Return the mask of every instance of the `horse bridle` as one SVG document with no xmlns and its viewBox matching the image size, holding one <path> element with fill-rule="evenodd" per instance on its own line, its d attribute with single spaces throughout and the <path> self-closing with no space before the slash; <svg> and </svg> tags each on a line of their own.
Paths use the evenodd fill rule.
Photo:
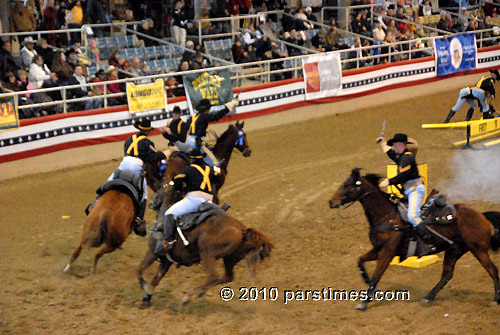
<svg viewBox="0 0 500 335">
<path fill-rule="evenodd" d="M 341 206 L 344 206 L 343 209 L 346 209 L 353 205 L 356 202 L 360 200 L 364 197 L 372 193 L 374 193 L 377 191 L 375 190 L 371 190 L 373 191 L 368 191 L 362 194 L 355 199 L 347 203 L 349 205 L 345 206 L 344 207 L 345 203 L 341 204 Z M 361 185 L 361 181 L 357 180 L 355 183 L 356 185 L 356 189 L 359 190 Z"/>
</svg>

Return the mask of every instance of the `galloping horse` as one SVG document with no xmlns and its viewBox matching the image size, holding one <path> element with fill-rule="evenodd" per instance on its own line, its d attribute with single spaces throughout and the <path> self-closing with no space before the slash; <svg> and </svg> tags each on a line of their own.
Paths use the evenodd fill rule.
<svg viewBox="0 0 500 335">
<path fill-rule="evenodd" d="M 86 218 L 80 240 L 70 259 L 69 263 L 65 267 L 64 272 L 68 271 L 73 263 L 79 256 L 84 246 L 96 248 L 103 244 L 106 244 L 95 254 L 91 269 L 91 273 L 96 273 L 97 262 L 104 254 L 113 252 L 122 245 L 132 231 L 141 236 L 145 236 L 147 232 L 145 225 L 138 226 L 134 225 L 135 213 L 135 207 L 134 202 L 126 189 L 117 188 L 107 191 L 98 199 L 94 207 Z M 158 164 L 149 163 L 145 163 L 146 179 L 153 185 L 159 185 L 158 174 L 159 168 Z"/>
<path fill-rule="evenodd" d="M 264 234 L 256 229 L 246 227 L 238 220 L 222 213 L 209 218 L 184 236 L 189 242 L 189 246 L 184 246 L 177 232 L 175 238 L 179 241 L 167 255 L 155 256 L 153 251 L 159 238 L 161 238 L 161 233 L 157 232 L 150 233 L 148 250 L 137 270 L 138 279 L 141 287 L 145 292 L 143 299 L 143 307 L 151 306 L 151 300 L 154 289 L 159 283 L 170 267 L 174 262 L 180 265 L 190 266 L 201 261 L 208 276 L 205 282 L 187 293 L 182 302 L 186 304 L 194 293 L 201 297 L 208 288 L 212 286 L 233 281 L 234 276 L 233 267 L 245 257 L 253 275 L 256 263 L 270 256 L 273 245 L 270 239 Z M 143 273 L 156 259 L 160 259 L 160 265 L 150 285 L 143 279 Z M 222 258 L 225 266 L 225 277 L 219 278 L 216 269 L 216 260 Z"/>
<path fill-rule="evenodd" d="M 373 248 L 359 258 L 358 265 L 364 282 L 369 285 L 368 292 L 368 297 L 372 298 L 378 283 L 394 256 L 404 257 L 408 248 L 409 240 L 409 225 L 402 220 L 394 203 L 390 200 L 389 195 L 379 189 L 378 184 L 380 176 L 372 174 L 361 176 L 359 169 L 355 168 L 331 198 L 329 202 L 331 208 L 337 208 L 343 205 L 359 201 L 363 207 L 370 226 L 370 238 Z M 456 222 L 447 225 L 437 224 L 432 224 L 432 229 L 438 232 L 442 237 L 434 235 L 432 243 L 437 247 L 434 253 L 445 252 L 441 279 L 422 301 L 424 303 L 430 302 L 452 277 L 456 262 L 470 250 L 494 281 L 494 297 L 492 304 L 500 304 L 500 287 L 497 268 L 492 262 L 488 253 L 489 248 L 496 251 L 500 248 L 500 221 L 497 215 L 488 214 L 491 222 L 482 214 L 464 204 L 456 204 Z M 372 277 L 369 277 L 364 266 L 364 262 L 377 260 L 376 268 Z M 369 299 L 356 306 L 360 310 L 365 310 L 368 305 Z M 450 240 L 451 244 L 444 239 Z"/>
<path fill-rule="evenodd" d="M 251 156 L 251 150 L 247 140 L 246 134 L 243 129 L 245 121 L 241 122 L 237 121 L 234 125 L 230 124 L 224 133 L 217 139 L 212 151 L 220 163 L 221 173 L 218 177 L 215 183 L 216 191 L 214 197 L 214 202 L 218 203 L 217 193 L 224 184 L 227 173 L 227 169 L 232 153 L 235 148 L 245 157 Z M 175 151 L 170 156 L 167 163 L 167 167 L 163 179 L 163 186 L 158 195 L 162 204 L 159 213 L 164 212 L 171 205 L 179 199 L 175 193 L 165 194 L 165 190 L 168 183 L 185 167 L 189 164 L 189 159 L 182 153 Z M 169 197 L 169 201 L 164 201 L 164 197 Z"/>
</svg>

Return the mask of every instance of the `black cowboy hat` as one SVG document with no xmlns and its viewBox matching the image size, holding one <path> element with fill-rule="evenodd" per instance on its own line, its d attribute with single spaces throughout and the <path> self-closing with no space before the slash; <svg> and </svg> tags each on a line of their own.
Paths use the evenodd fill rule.
<svg viewBox="0 0 500 335">
<path fill-rule="evenodd" d="M 189 153 L 188 156 L 193 159 L 201 159 L 205 157 L 205 153 L 203 153 L 198 149 L 194 148 L 196 149 L 192 149 Z"/>
<path fill-rule="evenodd" d="M 149 131 L 154 129 L 155 128 L 151 126 L 151 121 L 148 119 L 143 119 L 135 122 L 134 127 L 142 131 Z"/>
<path fill-rule="evenodd" d="M 175 106 L 172 111 L 173 114 L 181 114 L 181 110 L 179 106 Z"/>
<path fill-rule="evenodd" d="M 209 109 L 212 105 L 210 101 L 211 100 L 206 99 L 202 99 L 198 104 L 196 107 L 196 110 L 199 112 L 203 112 Z"/>
<path fill-rule="evenodd" d="M 387 144 L 390 146 L 394 145 L 393 144 L 398 142 L 406 144 L 413 143 L 408 141 L 408 138 L 406 134 L 396 133 L 393 138 L 388 141 Z"/>
<path fill-rule="evenodd" d="M 500 80 L 500 74 L 498 70 L 490 70 L 490 73 L 495 77 L 493 78 L 497 81 Z"/>
</svg>

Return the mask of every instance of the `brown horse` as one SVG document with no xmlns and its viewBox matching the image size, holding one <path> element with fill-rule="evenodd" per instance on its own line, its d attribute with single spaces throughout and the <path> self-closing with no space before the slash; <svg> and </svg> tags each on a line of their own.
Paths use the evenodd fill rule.
<svg viewBox="0 0 500 335">
<path fill-rule="evenodd" d="M 222 171 L 215 182 L 216 193 L 215 191 L 214 203 L 218 203 L 217 193 L 224 184 L 227 173 L 227 168 L 234 149 L 237 149 L 245 157 L 251 156 L 251 150 L 245 133 L 243 129 L 245 121 L 241 122 L 237 121 L 234 125 L 230 124 L 224 133 L 218 137 L 212 151 L 219 162 L 221 162 L 220 167 Z M 162 204 L 159 213 L 164 213 L 167 208 L 180 199 L 180 195 L 174 192 L 166 192 L 168 183 L 185 167 L 189 164 L 189 159 L 182 153 L 175 151 L 170 156 L 167 163 L 167 167 L 163 177 L 163 184 L 161 190 L 153 189 L 155 192 L 159 191 L 158 196 Z"/>
<path fill-rule="evenodd" d="M 150 306 L 153 291 L 173 263 L 188 266 L 201 262 L 208 275 L 204 283 L 189 291 L 183 299 L 183 303 L 187 303 L 192 296 L 196 294 L 201 297 L 208 288 L 212 286 L 233 281 L 234 275 L 233 268 L 241 259 L 246 258 L 253 275 L 256 263 L 270 256 L 273 245 L 270 239 L 264 234 L 256 229 L 246 227 L 239 220 L 223 214 L 218 214 L 207 219 L 197 227 L 185 234 L 186 239 L 190 242 L 188 246 L 184 246 L 177 232 L 176 237 L 178 242 L 168 254 L 157 257 L 153 253 L 158 239 L 162 238 L 160 232 L 151 232 L 149 238 L 149 249 L 137 270 L 137 274 L 141 288 L 145 291 L 143 302 L 144 307 Z M 150 285 L 143 279 L 143 273 L 157 258 L 160 262 L 158 269 Z M 225 274 L 222 278 L 218 276 L 216 269 L 216 260 L 222 258 L 225 266 Z"/>
<path fill-rule="evenodd" d="M 113 252 L 122 245 L 132 231 L 141 236 L 145 236 L 147 232 L 145 225 L 138 226 L 134 224 L 135 214 L 135 206 L 131 197 L 127 194 L 126 190 L 113 189 L 106 192 L 99 198 L 94 206 L 85 220 L 80 240 L 70 259 L 69 263 L 65 267 L 64 272 L 68 271 L 73 263 L 79 256 L 82 250 L 85 246 L 96 248 L 105 244 L 95 255 L 91 268 L 91 273 L 96 273 L 98 259 L 99 260 L 104 254 Z M 157 177 L 159 169 L 158 164 L 146 163 L 145 166 L 147 180 L 155 180 L 158 185 Z"/>
<path fill-rule="evenodd" d="M 372 174 L 361 176 L 358 169 L 353 169 L 351 174 L 333 195 L 329 202 L 331 208 L 337 208 L 343 205 L 359 201 L 363 207 L 370 226 L 370 238 L 373 248 L 359 258 L 358 265 L 364 282 L 369 285 L 368 292 L 368 297 L 373 297 L 374 292 L 383 274 L 395 256 L 404 257 L 408 248 L 410 227 L 408 223 L 403 222 L 395 205 L 390 199 L 388 195 L 379 189 L 378 184 L 380 176 Z M 463 204 L 456 204 L 456 222 L 447 225 L 437 224 L 431 224 L 433 230 L 443 236 L 433 235 L 432 241 L 436 248 L 434 253 L 445 252 L 441 279 L 422 301 L 424 303 L 430 302 L 452 277 L 456 262 L 470 250 L 494 281 L 494 297 L 492 304 L 500 304 L 500 288 L 497 268 L 492 262 L 488 253 L 490 248 L 496 251 L 500 248 L 500 220 L 490 222 L 483 214 Z M 365 261 L 377 261 L 376 268 L 372 277 L 369 277 L 364 266 Z M 358 310 L 366 310 L 370 298 L 357 306 Z M 450 240 L 451 244 L 444 239 Z"/>
</svg>

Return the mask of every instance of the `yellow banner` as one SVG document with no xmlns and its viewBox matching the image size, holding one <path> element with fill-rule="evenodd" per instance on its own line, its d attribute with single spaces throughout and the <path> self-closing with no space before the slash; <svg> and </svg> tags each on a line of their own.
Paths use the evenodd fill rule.
<svg viewBox="0 0 500 335">
<path fill-rule="evenodd" d="M 153 84 L 136 85 L 132 83 L 127 83 L 127 97 L 129 109 L 131 113 L 161 109 L 165 109 L 166 105 L 165 96 L 164 83 L 162 79 L 157 79 Z"/>
<path fill-rule="evenodd" d="M 17 100 L 14 95 L 6 96 L 7 97 L 0 98 L 0 131 L 13 130 L 19 128 L 19 121 L 17 105 Z"/>
<path fill-rule="evenodd" d="M 500 118 L 493 118 L 495 119 L 490 119 L 482 120 L 482 122 L 470 125 L 471 135 L 472 136 L 474 136 L 482 134 L 500 129 Z"/>
</svg>

